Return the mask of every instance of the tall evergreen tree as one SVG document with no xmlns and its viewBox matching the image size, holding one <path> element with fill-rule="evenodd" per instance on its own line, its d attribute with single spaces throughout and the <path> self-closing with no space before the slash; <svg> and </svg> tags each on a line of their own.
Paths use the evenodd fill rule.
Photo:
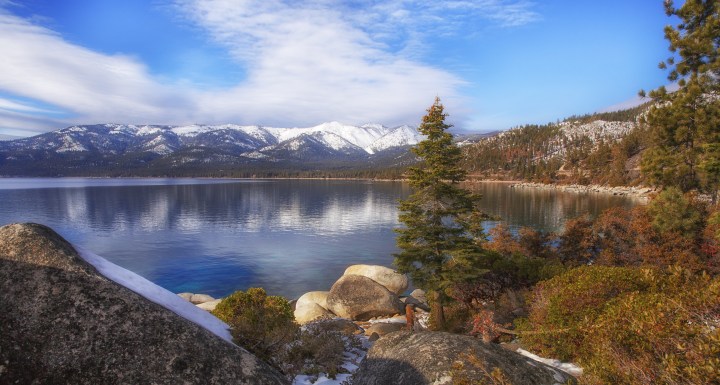
<svg viewBox="0 0 720 385">
<path fill-rule="evenodd" d="M 444 290 L 451 284 L 474 278 L 484 272 L 480 267 L 483 250 L 480 244 L 484 238 L 480 224 L 482 217 L 476 206 L 480 197 L 461 188 L 458 184 L 466 179 L 466 172 L 460 167 L 461 151 L 453 141 L 453 136 L 446 130 L 452 126 L 445 123 L 446 115 L 441 101 L 437 98 L 423 118 L 419 130 L 426 138 L 411 150 L 422 160 L 420 167 L 413 167 L 408 170 L 409 183 L 414 192 L 405 200 L 401 201 L 399 218 L 404 227 L 397 229 L 397 244 L 401 251 L 395 255 L 395 264 L 400 272 L 409 274 L 415 285 L 428 291 L 432 304 L 434 321 L 439 328 L 443 328 L 444 320 L 443 306 L 449 299 Z"/>
<path fill-rule="evenodd" d="M 716 0 L 687 0 L 677 9 L 670 0 L 665 0 L 666 13 L 670 16 L 677 16 L 681 22 L 676 26 L 666 26 L 665 37 L 670 43 L 670 50 L 674 55 L 659 65 L 670 70 L 668 80 L 677 81 L 680 88 L 677 92 L 668 92 L 663 86 L 649 94 L 657 103 L 648 114 L 646 121 L 652 133 L 652 147 L 645 155 L 642 162 L 642 170 L 651 182 L 659 185 L 677 187 L 684 191 L 695 189 L 711 194 L 715 200 L 720 182 L 720 3 Z"/>
</svg>

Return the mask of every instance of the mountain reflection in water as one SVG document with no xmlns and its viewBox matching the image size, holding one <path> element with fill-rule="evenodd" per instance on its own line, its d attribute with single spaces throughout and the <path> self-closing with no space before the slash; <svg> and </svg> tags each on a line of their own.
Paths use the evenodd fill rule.
<svg viewBox="0 0 720 385">
<path fill-rule="evenodd" d="M 263 287 L 270 293 L 294 298 L 307 291 L 328 289 L 348 265 L 358 263 L 392 265 L 392 253 L 396 252 L 393 228 L 398 227 L 396 202 L 410 194 L 410 188 L 402 182 L 340 181 L 336 180 L 228 180 L 206 179 L 36 179 L 0 178 L 0 225 L 15 222 L 36 222 L 49 225 L 70 241 L 86 248 L 175 292 L 188 291 L 220 296 L 251 287 Z M 480 183 L 472 186 L 484 195 L 482 206 L 487 212 L 502 216 L 512 226 L 533 226 L 546 230 L 559 230 L 566 218 L 585 213 L 594 215 L 608 207 L 636 205 L 633 199 L 599 194 L 578 194 L 539 190 L 513 190 L 505 183 Z"/>
</svg>

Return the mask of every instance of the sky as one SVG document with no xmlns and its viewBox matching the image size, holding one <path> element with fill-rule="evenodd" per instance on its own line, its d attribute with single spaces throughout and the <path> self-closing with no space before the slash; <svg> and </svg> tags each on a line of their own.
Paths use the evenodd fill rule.
<svg viewBox="0 0 720 385">
<path fill-rule="evenodd" d="M 388 126 L 417 125 L 436 96 L 441 98 L 454 129 L 475 132 L 502 130 L 524 124 L 542 124 L 577 115 L 608 110 L 632 103 L 640 89 L 653 89 L 668 83 L 665 72 L 656 65 L 670 55 L 662 28 L 673 21 L 665 15 L 661 0 L 335 0 L 0 0 L 0 138 L 27 137 L 77 124 L 117 123 L 138 124 L 234 124 L 282 127 L 307 127 L 334 120 L 348 124 L 380 123 Z"/>
</svg>

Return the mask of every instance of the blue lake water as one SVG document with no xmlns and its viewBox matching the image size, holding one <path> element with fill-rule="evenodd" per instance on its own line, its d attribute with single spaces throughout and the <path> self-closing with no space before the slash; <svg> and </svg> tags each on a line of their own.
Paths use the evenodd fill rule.
<svg viewBox="0 0 720 385">
<path fill-rule="evenodd" d="M 71 242 L 82 246 L 175 292 L 194 292 L 220 296 L 251 287 L 264 287 L 269 293 L 295 298 L 307 291 L 328 289 L 348 265 L 361 263 L 392 266 L 392 253 L 396 252 L 394 228 L 398 227 L 396 202 L 410 194 L 410 188 L 403 182 L 313 180 L 144 179 L 26 178 L 0 178 L 0 225 L 17 222 L 36 222 L 50 226 Z M 540 190 L 513 190 L 505 183 L 480 183 L 472 186 L 484 195 L 483 204 L 485 212 L 502 216 L 512 227 L 531 226 L 545 230 L 559 230 L 567 218 L 583 214 L 595 215 L 606 208 L 614 206 L 631 206 L 637 203 L 634 199 L 600 194 L 579 194 Z"/>
</svg>

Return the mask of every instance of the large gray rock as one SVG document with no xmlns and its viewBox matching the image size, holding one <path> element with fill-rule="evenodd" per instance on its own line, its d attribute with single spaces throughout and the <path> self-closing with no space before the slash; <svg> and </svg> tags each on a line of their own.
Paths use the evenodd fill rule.
<svg viewBox="0 0 720 385">
<path fill-rule="evenodd" d="M 108 279 L 80 257 L 73 247 L 48 227 L 34 224 L 12 224 L 0 228 L 0 366 L 0 383 L 135 384 L 283 384 L 287 381 L 276 371 L 243 349 L 224 340 L 200 326 Z"/>
<path fill-rule="evenodd" d="M 497 367 L 509 383 L 527 385 L 575 383 L 574 378 L 563 372 L 532 360 L 493 344 L 486 344 L 472 337 L 441 332 L 425 332 L 415 333 L 401 331 L 385 335 L 374 344 L 352 379 L 352 385 L 380 385 L 384 384 L 405 385 L 417 385 L 430 384 L 437 385 L 452 384 L 464 379 L 466 383 L 485 383 L 488 379 L 485 373 L 490 373 Z M 462 369 L 452 367 L 455 363 L 460 363 Z"/>
<path fill-rule="evenodd" d="M 327 298 L 327 306 L 328 310 L 341 317 L 356 320 L 367 320 L 374 317 L 391 315 L 404 312 L 404 305 L 395 294 L 391 292 L 383 286 L 369 278 L 357 275 L 343 275 L 332 287 Z"/>
<path fill-rule="evenodd" d="M 376 265 L 350 265 L 345 271 L 343 275 L 359 275 L 367 277 L 380 284 L 395 294 L 400 295 L 408 288 L 409 282 L 407 276 L 399 273 L 392 269 L 387 267 Z"/>
</svg>

